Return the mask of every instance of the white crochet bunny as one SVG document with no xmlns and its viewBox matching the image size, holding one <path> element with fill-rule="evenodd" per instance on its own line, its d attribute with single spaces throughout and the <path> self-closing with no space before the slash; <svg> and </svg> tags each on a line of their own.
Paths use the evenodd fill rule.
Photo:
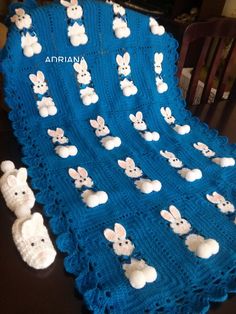
<svg viewBox="0 0 236 314">
<path fill-rule="evenodd" d="M 113 3 L 113 10 L 114 14 L 113 25 L 113 30 L 115 34 L 115 35 L 118 39 L 125 38 L 129 37 L 131 33 L 130 29 L 128 26 L 126 18 L 126 12 L 125 8 L 120 5 L 116 3 Z"/>
<path fill-rule="evenodd" d="M 39 54 L 42 50 L 42 46 L 38 43 L 38 39 L 36 35 L 32 29 L 32 21 L 31 17 L 27 14 L 25 13 L 24 9 L 20 8 L 16 8 L 14 13 L 16 14 L 11 17 L 11 22 L 15 23 L 16 27 L 21 31 L 21 46 L 23 50 L 23 54 L 27 57 L 31 57 L 35 54 Z"/>
<path fill-rule="evenodd" d="M 37 100 L 37 106 L 41 117 L 46 117 L 55 115 L 57 113 L 57 109 L 53 100 L 51 97 L 47 96 L 48 88 L 48 86 L 45 80 L 45 77 L 42 71 L 37 71 L 36 75 L 34 74 L 30 74 L 29 77 L 31 81 L 34 85 L 33 86 L 34 93 L 37 94 L 39 100 Z"/>
<path fill-rule="evenodd" d="M 95 88 L 90 87 L 91 81 L 91 75 L 89 71 L 88 70 L 88 66 L 86 60 L 82 57 L 79 63 L 74 63 L 73 66 L 75 70 L 77 73 L 77 80 L 80 85 L 80 96 L 83 103 L 83 104 L 87 106 L 98 102 L 99 98 L 94 89 Z"/>
<path fill-rule="evenodd" d="M 162 65 L 163 59 L 164 57 L 162 53 L 157 53 L 157 51 L 154 55 L 154 65 L 155 73 L 157 74 L 156 78 L 156 82 L 157 90 L 159 93 L 163 93 L 167 91 L 168 90 L 168 86 L 167 83 L 164 82 L 163 79 L 160 74 L 162 73 Z"/>
<path fill-rule="evenodd" d="M 173 153 L 166 151 L 162 151 L 161 149 L 160 153 L 162 156 L 166 158 L 171 166 L 175 168 L 181 168 L 178 172 L 185 180 L 189 182 L 193 182 L 202 178 L 202 173 L 200 169 L 191 169 L 184 167 L 182 161 L 180 161 Z"/>
<path fill-rule="evenodd" d="M 104 230 L 104 234 L 105 238 L 113 244 L 113 249 L 116 255 L 126 257 L 130 257 L 130 262 L 122 262 L 122 267 L 125 272 L 125 275 L 134 289 L 140 289 L 144 287 L 147 283 L 151 283 L 155 281 L 157 277 L 157 273 L 155 268 L 148 265 L 146 263 L 143 259 L 139 259 L 135 258 L 135 254 L 134 253 L 135 247 L 131 241 L 126 238 L 126 231 L 124 227 L 120 224 L 116 223 L 114 226 L 114 230 L 108 228 Z M 131 256 L 134 255 L 134 257 Z"/>
<path fill-rule="evenodd" d="M 118 54 L 116 57 L 116 61 L 118 66 L 118 73 L 120 77 L 120 85 L 121 89 L 123 92 L 124 96 L 126 96 L 128 97 L 136 94 L 138 90 L 136 86 L 134 84 L 131 78 L 130 58 L 130 56 L 128 52 L 127 52 L 122 56 Z"/>
<path fill-rule="evenodd" d="M 1 171 L 4 173 L 0 179 L 0 188 L 4 198 L 7 206 L 10 210 L 14 212 L 18 219 L 19 218 L 24 217 L 30 215 L 32 209 L 35 203 L 35 199 L 34 194 L 27 183 L 27 169 L 25 168 L 16 169 L 14 163 L 10 161 L 5 161 L 1 163 Z"/>
<path fill-rule="evenodd" d="M 88 37 L 85 32 L 85 27 L 84 27 L 82 19 L 83 15 L 83 11 L 82 7 L 78 5 L 78 0 L 70 0 L 70 2 L 62 0 L 60 0 L 61 4 L 65 7 L 67 8 L 67 15 L 70 20 L 69 19 L 70 22 L 68 26 L 68 36 L 70 39 L 71 44 L 74 46 L 85 45 L 88 41 Z"/>
<path fill-rule="evenodd" d="M 217 164 L 221 167 L 225 167 L 234 166 L 235 164 L 235 159 L 231 157 L 219 157 L 211 158 L 211 157 L 215 156 L 215 152 L 210 149 L 209 149 L 207 145 L 201 142 L 198 142 L 193 144 L 194 148 L 195 148 L 200 151 L 201 151 L 203 155 L 211 159 L 211 161 Z"/>
<path fill-rule="evenodd" d="M 143 174 L 142 170 L 136 166 L 134 160 L 128 157 L 127 157 L 125 161 L 121 160 L 118 160 L 118 164 L 121 168 L 125 169 L 125 174 L 129 177 L 134 178 L 138 178 L 142 176 Z"/>
<path fill-rule="evenodd" d="M 84 202 L 88 207 L 93 208 L 99 205 L 104 204 L 108 201 L 108 196 L 106 192 L 102 191 L 94 191 L 90 189 L 85 189 L 81 194 L 83 202 Z M 70 177 L 74 179 L 76 188 L 81 189 L 84 187 L 92 188 L 94 184 L 92 180 L 88 175 L 88 173 L 86 169 L 81 167 L 77 167 L 77 170 L 70 168 L 68 171 Z"/>
<path fill-rule="evenodd" d="M 1 164 L 1 169 L 3 173 L 2 177 L 0 179 L 0 189 L 8 207 L 12 211 L 13 211 L 17 218 L 12 227 L 12 233 L 14 242 L 24 261 L 30 266 L 36 269 L 43 269 L 48 267 L 55 259 L 56 253 L 50 239 L 46 228 L 43 224 L 43 217 L 38 213 L 31 215 L 31 210 L 35 203 L 35 199 L 34 194 L 27 183 L 27 172 L 26 168 L 16 169 L 13 162 L 9 161 L 3 161 Z"/>
<path fill-rule="evenodd" d="M 216 192 L 213 192 L 212 195 L 207 194 L 206 197 L 208 200 L 210 202 L 214 204 L 219 208 L 222 213 L 226 213 L 226 214 L 235 212 L 236 209 L 235 209 L 234 205 L 223 197 L 223 196 Z"/>
<path fill-rule="evenodd" d="M 189 234 L 185 240 L 186 245 L 190 251 L 200 258 L 207 259 L 213 255 L 217 254 L 219 250 L 219 244 L 216 240 L 212 239 L 205 239 L 201 236 L 196 234 L 190 234 L 189 233 L 191 230 L 191 224 L 187 220 L 182 218 L 180 213 L 178 209 L 173 205 L 169 206 L 169 211 L 163 210 L 160 212 L 161 216 L 170 223 L 170 227 L 172 228 L 173 232 L 181 236 L 186 235 Z"/>
<path fill-rule="evenodd" d="M 173 125 L 173 130 L 175 130 L 178 134 L 183 135 L 187 134 L 189 133 L 191 129 L 189 125 L 181 125 L 175 124 L 175 119 L 172 114 L 171 109 L 169 107 L 163 108 L 165 107 L 161 107 L 160 111 L 165 120 L 169 125 Z"/>
<path fill-rule="evenodd" d="M 97 137 L 103 137 L 100 142 L 104 147 L 105 149 L 110 150 L 120 146 L 121 145 L 121 141 L 119 137 L 110 136 L 106 136 L 111 133 L 110 132 L 109 128 L 105 125 L 105 121 L 101 116 L 97 116 L 97 120 L 90 120 L 90 125 L 96 130 L 95 133 Z"/>
<path fill-rule="evenodd" d="M 182 161 L 181 161 L 172 153 L 168 151 L 162 151 L 161 149 L 160 153 L 161 155 L 167 159 L 168 159 L 169 164 L 173 167 L 176 168 L 182 168 L 183 166 L 183 165 Z"/>
<path fill-rule="evenodd" d="M 75 145 L 63 145 L 69 143 L 69 139 L 64 136 L 64 130 L 60 128 L 56 128 L 56 130 L 47 129 L 49 130 L 47 132 L 50 137 L 52 137 L 52 141 L 55 145 L 56 144 L 55 150 L 56 154 L 60 156 L 62 158 L 67 158 L 70 156 L 74 156 L 76 155 L 78 151 Z M 56 145 L 59 144 L 61 145 Z"/>
<path fill-rule="evenodd" d="M 154 65 L 155 69 L 155 73 L 157 74 L 161 74 L 162 72 L 162 67 L 163 57 L 163 53 L 158 53 L 156 52 L 154 56 L 155 63 Z"/>
<path fill-rule="evenodd" d="M 33 214 L 16 220 L 12 227 L 12 233 L 14 241 L 24 261 L 31 267 L 35 269 L 44 269 L 50 266 L 54 261 L 56 256 L 56 252 L 50 239 L 47 229 L 44 224 L 42 215 L 39 213 L 35 213 Z"/>
<path fill-rule="evenodd" d="M 164 34 L 165 33 L 165 29 L 162 25 L 158 25 L 160 24 L 152 17 L 150 17 L 149 21 L 149 25 L 152 33 L 155 35 L 159 35 L 160 36 Z"/>
<path fill-rule="evenodd" d="M 142 170 L 136 166 L 134 160 L 128 157 L 127 157 L 125 161 L 121 160 L 118 160 L 118 165 L 123 169 L 125 169 L 125 173 L 128 177 L 135 178 L 139 178 L 139 180 L 135 180 L 134 182 L 136 186 L 137 189 L 146 194 L 148 194 L 154 192 L 158 192 L 161 190 L 162 186 L 161 182 L 157 180 L 151 180 L 147 178 L 141 178 L 140 178 L 141 177 L 143 174 Z"/>
<path fill-rule="evenodd" d="M 151 132 L 147 130 L 147 126 L 143 119 L 143 115 L 142 112 L 139 111 L 135 114 L 137 115 L 130 114 L 129 117 L 130 119 L 133 123 L 134 128 L 139 131 L 140 135 L 147 141 L 157 141 L 161 138 L 160 137 L 159 133 L 155 131 L 153 132 Z"/>
</svg>

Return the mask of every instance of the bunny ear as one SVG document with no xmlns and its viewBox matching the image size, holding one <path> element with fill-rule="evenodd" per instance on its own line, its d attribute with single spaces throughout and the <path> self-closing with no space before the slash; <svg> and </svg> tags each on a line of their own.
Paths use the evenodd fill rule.
<svg viewBox="0 0 236 314">
<path fill-rule="evenodd" d="M 206 197 L 208 200 L 210 202 L 214 204 L 218 204 L 219 203 L 218 200 L 216 200 L 214 196 L 207 194 Z"/>
<path fill-rule="evenodd" d="M 48 129 L 47 132 L 49 136 L 53 137 L 57 134 L 56 133 L 54 130 Z"/>
<path fill-rule="evenodd" d="M 100 125 L 105 125 L 105 121 L 101 116 L 97 116 L 97 120 Z"/>
<path fill-rule="evenodd" d="M 95 127 L 95 129 L 99 127 L 99 125 L 97 121 L 95 120 L 90 120 L 90 124 L 94 129 Z"/>
<path fill-rule="evenodd" d="M 142 120 L 143 119 L 143 115 L 141 111 L 138 111 L 136 114 L 136 118 Z"/>
<path fill-rule="evenodd" d="M 160 214 L 161 214 L 162 217 L 166 220 L 170 222 L 174 222 L 174 220 L 173 216 L 170 214 L 171 213 L 166 210 L 161 210 Z"/>
<path fill-rule="evenodd" d="M 62 135 L 63 137 L 64 133 L 64 130 L 60 128 L 56 128 L 56 132 L 58 135 Z"/>
<path fill-rule="evenodd" d="M 126 163 L 130 166 L 135 167 L 135 163 L 133 159 L 129 157 L 126 158 Z"/>
<path fill-rule="evenodd" d="M 32 236 L 33 235 L 37 234 L 38 231 L 43 229 L 44 227 L 43 222 L 43 218 L 41 214 L 39 213 L 34 213 L 31 217 L 22 223 L 21 230 L 22 235 L 24 238 L 28 238 Z"/>
<path fill-rule="evenodd" d="M 123 57 L 121 55 L 117 55 L 116 57 L 116 61 L 119 66 L 123 65 Z"/>
<path fill-rule="evenodd" d="M 111 242 L 115 242 L 117 240 L 117 236 L 115 232 L 112 230 L 108 228 L 104 230 L 104 235 L 107 240 Z"/>
<path fill-rule="evenodd" d="M 78 5 L 78 0 L 72 0 L 70 1 L 72 5 Z"/>
<path fill-rule="evenodd" d="M 166 111 L 167 115 L 171 116 L 172 114 L 171 109 L 168 107 L 166 107 Z"/>
<path fill-rule="evenodd" d="M 136 117 L 132 114 L 129 115 L 130 120 L 134 123 L 136 122 Z"/>
<path fill-rule="evenodd" d="M 123 59 L 127 65 L 128 64 L 130 63 L 130 56 L 128 52 L 126 52 L 123 57 Z"/>
<path fill-rule="evenodd" d="M 127 167 L 126 162 L 127 161 L 120 160 L 118 160 L 118 163 L 121 168 L 126 169 L 126 165 Z"/>
<path fill-rule="evenodd" d="M 78 167 L 77 170 L 80 175 L 84 177 L 87 177 L 88 175 L 88 173 L 86 169 L 81 167 Z"/>
<path fill-rule="evenodd" d="M 7 178 L 7 182 L 8 186 L 12 187 L 17 185 L 17 180 L 16 176 L 12 175 L 9 175 Z"/>
<path fill-rule="evenodd" d="M 86 72 L 88 68 L 88 66 L 86 61 L 83 57 L 80 62 L 80 64 L 83 70 L 84 69 Z"/>
<path fill-rule="evenodd" d="M 16 14 L 19 15 L 24 15 L 25 14 L 25 10 L 21 8 L 16 8 L 15 11 Z"/>
<path fill-rule="evenodd" d="M 213 192 L 213 195 L 216 200 L 221 201 L 225 201 L 225 198 L 223 196 L 216 192 Z"/>
<path fill-rule="evenodd" d="M 18 182 L 22 183 L 26 183 L 27 177 L 27 169 L 25 168 L 20 168 L 17 173 L 16 177 L 17 177 Z"/>
<path fill-rule="evenodd" d="M 70 176 L 71 177 L 76 180 L 79 176 L 78 172 L 74 169 L 72 168 L 71 167 L 68 171 L 68 172 Z"/>
<path fill-rule="evenodd" d="M 37 77 L 40 81 L 44 81 L 45 79 L 45 77 L 42 71 L 37 71 Z"/>
<path fill-rule="evenodd" d="M 160 111 L 162 115 L 162 116 L 166 117 L 167 116 L 166 109 L 163 107 L 161 107 Z"/>
<path fill-rule="evenodd" d="M 79 73 L 81 71 L 81 67 L 80 63 L 74 63 L 73 66 L 75 71 Z"/>
<path fill-rule="evenodd" d="M 18 18 L 17 15 L 12 15 L 14 16 L 10 17 L 11 22 L 15 23 L 16 22 Z"/>
<path fill-rule="evenodd" d="M 176 156 L 172 153 L 167 151 L 162 151 L 161 149 L 160 153 L 162 156 L 168 159 L 168 158 L 172 158 Z"/>
<path fill-rule="evenodd" d="M 162 63 L 163 59 L 163 54 L 161 53 L 155 53 L 155 62 L 158 63 Z"/>
<path fill-rule="evenodd" d="M 68 7 L 72 5 L 68 2 L 63 0 L 60 0 L 60 2 L 63 6 Z"/>
<path fill-rule="evenodd" d="M 37 81 L 37 76 L 33 74 L 31 74 L 30 73 L 29 78 L 31 81 L 31 82 L 35 84 L 36 82 L 37 84 L 38 79 Z"/>
<path fill-rule="evenodd" d="M 169 208 L 169 210 L 172 215 L 175 219 L 181 219 L 181 215 L 178 209 L 173 205 L 172 204 Z"/>
<path fill-rule="evenodd" d="M 115 224 L 114 228 L 115 232 L 119 238 L 125 239 L 126 237 L 126 231 L 124 227 L 120 224 L 119 223 L 115 223 Z"/>
</svg>

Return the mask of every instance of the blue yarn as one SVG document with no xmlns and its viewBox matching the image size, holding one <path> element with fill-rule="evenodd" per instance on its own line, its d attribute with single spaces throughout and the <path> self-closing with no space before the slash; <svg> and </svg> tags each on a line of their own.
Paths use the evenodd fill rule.
<svg viewBox="0 0 236 314">
<path fill-rule="evenodd" d="M 44 212 L 49 218 L 51 229 L 57 237 L 57 247 L 66 254 L 65 269 L 76 276 L 76 287 L 83 295 L 88 308 L 96 313 L 174 313 L 204 313 L 208 311 L 210 301 L 224 301 L 229 293 L 236 292 L 236 227 L 232 219 L 206 200 L 206 195 L 216 191 L 236 205 L 236 167 L 221 168 L 194 148 L 192 143 L 203 142 L 219 155 L 236 158 L 236 146 L 228 144 L 227 139 L 201 122 L 187 110 L 176 78 L 177 43 L 169 33 L 157 37 L 150 32 L 149 17 L 126 9 L 126 19 L 132 35 L 125 39 L 116 38 L 111 27 L 114 16 L 112 6 L 95 0 L 82 0 L 78 3 L 83 7 L 83 21 L 88 39 L 88 44 L 74 47 L 68 42 L 66 9 L 61 5 L 55 3 L 41 8 L 25 7 L 26 11 L 31 15 L 35 32 L 42 47 L 42 52 L 30 58 L 24 57 L 20 43 L 20 32 L 14 25 L 10 28 L 6 45 L 1 54 L 5 86 L 6 102 L 12 110 L 9 115 L 17 138 L 22 145 L 23 161 L 29 168 L 33 188 L 38 190 L 37 201 L 44 205 Z M 125 226 L 128 238 L 134 243 L 136 254 L 157 270 L 158 276 L 156 281 L 139 290 L 132 288 L 122 269 L 123 260 L 117 256 L 103 234 L 104 229 L 113 227 L 116 222 Z M 160 216 L 160 211 L 168 208 L 171 204 L 175 205 L 198 233 L 206 238 L 216 239 L 220 246 L 219 253 L 205 260 L 197 257 L 187 249 L 183 238 L 174 233 L 167 222 Z M 92 84 L 100 100 L 90 106 L 84 106 L 80 97 L 80 89 L 72 63 L 62 63 L 44 62 L 48 56 L 85 57 L 92 79 Z M 76 189 L 73 181 L 68 174 L 68 168 L 85 167 L 96 185 L 94 189 L 107 191 L 109 198 L 107 203 L 94 208 L 87 208 L 81 199 L 81 191 Z M 43 118 L 39 115 L 29 75 L 40 70 L 44 73 L 49 88 L 49 92 L 58 110 L 56 115 Z M 116 162 L 130 156 L 143 171 L 145 177 L 161 181 L 162 188 L 159 193 L 143 194 L 135 187 L 134 180 L 126 176 Z M 117 71 L 116 54 L 130 53 L 131 60 L 132 80 L 139 90 L 135 96 L 125 97 L 120 89 L 120 78 Z M 96 119 L 98 115 L 103 116 L 112 134 L 121 138 L 121 146 L 111 151 L 105 150 L 89 123 L 89 119 Z M 160 154 L 160 150 L 167 150 L 174 153 L 188 167 L 202 169 L 203 179 L 190 183 L 181 177 Z M 71 143 L 78 148 L 78 155 L 64 159 L 55 154 L 53 143 L 47 133 L 48 129 L 54 129 L 62 127 Z M 134 128 L 128 116 L 141 110 L 149 130 L 160 133 L 160 141 L 147 143 Z M 160 107 L 170 107 L 177 123 L 190 125 L 191 133 L 182 136 L 176 133 L 164 120 L 160 112 Z M 161 77 L 168 85 L 168 91 L 159 95 L 155 82 L 154 59 L 155 51 L 164 54 Z"/>
</svg>

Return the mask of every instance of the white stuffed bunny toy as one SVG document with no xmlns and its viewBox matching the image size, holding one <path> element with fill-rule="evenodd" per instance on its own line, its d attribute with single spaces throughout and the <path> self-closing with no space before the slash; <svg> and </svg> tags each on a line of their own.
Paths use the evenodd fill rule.
<svg viewBox="0 0 236 314">
<path fill-rule="evenodd" d="M 216 192 L 213 192 L 212 195 L 207 194 L 206 197 L 208 200 L 210 202 L 214 204 L 219 208 L 221 212 L 226 214 L 233 213 L 234 213 L 236 209 L 235 209 L 234 205 L 223 197 L 223 196 Z"/>
<path fill-rule="evenodd" d="M 125 8 L 118 4 L 117 3 L 113 3 L 113 10 L 114 14 L 113 25 L 113 29 L 115 36 L 119 39 L 126 38 L 130 36 L 131 32 L 126 19 L 126 12 Z"/>
<path fill-rule="evenodd" d="M 48 86 L 45 80 L 45 77 L 42 71 L 37 71 L 36 75 L 34 74 L 30 74 L 29 77 L 31 81 L 33 84 L 33 88 L 34 92 L 37 96 L 38 100 L 37 101 L 37 105 L 39 112 L 40 116 L 44 118 L 46 117 L 55 115 L 57 113 L 57 109 L 55 104 L 52 98 L 47 94 L 48 90 Z"/>
<path fill-rule="evenodd" d="M 157 273 L 155 268 L 146 264 L 146 263 L 143 259 L 139 259 L 135 258 L 135 247 L 131 241 L 126 238 L 126 231 L 124 227 L 120 224 L 116 223 L 113 230 L 108 228 L 104 230 L 104 235 L 107 240 L 113 244 L 113 248 L 114 252 L 117 256 L 121 257 L 122 267 L 125 272 L 125 275 L 129 281 L 131 286 L 135 289 L 141 289 L 148 283 L 154 282 L 157 278 Z M 122 262 L 122 257 L 124 257 L 124 262 Z M 129 261 L 127 264 L 127 257 Z"/>
<path fill-rule="evenodd" d="M 38 39 L 35 33 L 32 28 L 32 20 L 30 16 L 31 15 L 26 14 L 23 8 L 17 8 L 15 9 L 15 13 L 16 14 L 11 17 L 11 22 L 15 23 L 16 27 L 20 30 L 21 34 L 21 46 L 23 50 L 23 54 L 27 57 L 31 57 L 36 54 L 40 53 L 43 47 L 39 44 Z"/>
<path fill-rule="evenodd" d="M 142 112 L 139 111 L 135 114 L 137 115 L 130 114 L 129 117 L 130 119 L 133 123 L 134 128 L 139 131 L 139 134 L 147 141 L 157 141 L 161 138 L 160 137 L 159 133 L 155 131 L 153 132 L 151 132 L 147 130 L 147 126 L 144 120 L 143 121 L 143 116 Z"/>
<path fill-rule="evenodd" d="M 70 0 L 70 2 L 62 0 L 60 0 L 60 3 L 65 7 L 66 7 L 67 16 L 69 20 L 68 27 L 68 36 L 70 39 L 71 44 L 74 46 L 85 45 L 88 41 L 88 37 L 86 34 L 82 19 L 83 15 L 83 11 L 82 7 L 78 5 L 78 0 Z"/>
<path fill-rule="evenodd" d="M 213 162 L 220 166 L 221 167 L 225 167 L 234 166 L 235 164 L 235 159 L 231 157 L 219 157 L 211 158 L 215 156 L 215 152 L 210 149 L 207 145 L 201 142 L 198 142 L 193 144 L 194 148 L 202 152 L 202 154 L 206 157 L 210 158 L 212 162 Z"/>
<path fill-rule="evenodd" d="M 34 194 L 27 183 L 27 169 L 25 168 L 16 169 L 14 163 L 10 161 L 5 161 L 1 163 L 1 171 L 4 173 L 0 179 L 0 188 L 4 198 L 6 202 L 7 207 L 19 218 L 24 217 L 30 214 L 33 207 L 35 203 L 35 199 Z"/>
<path fill-rule="evenodd" d="M 149 194 L 153 192 L 158 192 L 161 190 L 162 186 L 161 182 L 157 180 L 151 180 L 147 178 L 142 178 L 143 174 L 142 170 L 136 166 L 134 160 L 129 157 L 127 157 L 125 161 L 123 160 L 118 160 L 118 164 L 121 168 L 125 170 L 125 173 L 129 178 L 141 178 L 133 182 L 135 183 L 137 189 L 146 194 Z"/>
<path fill-rule="evenodd" d="M 160 111 L 163 117 L 167 124 L 173 126 L 173 130 L 177 132 L 178 134 L 183 135 L 187 134 L 189 133 L 191 129 L 189 125 L 183 125 L 175 124 L 175 120 L 174 116 L 173 116 L 170 108 L 169 107 L 163 108 L 165 107 L 161 107 Z"/>
<path fill-rule="evenodd" d="M 46 228 L 43 223 L 43 219 L 40 213 L 31 214 L 31 210 L 35 203 L 35 199 L 33 191 L 30 188 L 27 183 L 27 172 L 26 168 L 16 169 L 13 162 L 9 161 L 5 161 L 1 163 L 1 169 L 3 173 L 2 177 L 0 179 L 0 189 L 8 207 L 17 217 L 12 227 L 12 233 L 15 244 L 24 261 L 31 267 L 37 269 L 42 269 L 46 268 L 53 263 L 56 255 L 56 252 L 53 246 Z"/>
<path fill-rule="evenodd" d="M 131 78 L 131 77 L 130 56 L 128 52 L 127 52 L 122 56 L 118 54 L 116 58 L 116 60 L 118 67 L 118 72 L 120 79 L 120 85 L 121 89 L 123 92 L 124 96 L 126 96 L 128 97 L 132 95 L 135 95 L 138 91 L 137 87 L 134 84 Z"/>
<path fill-rule="evenodd" d="M 149 22 L 149 24 L 152 34 L 161 36 L 162 35 L 165 33 L 165 29 L 162 25 L 158 25 L 160 24 L 152 17 L 150 17 Z"/>
<path fill-rule="evenodd" d="M 19 219 L 17 219 L 13 225 L 12 230 L 13 238 L 16 245 L 24 261 L 31 267 L 35 269 L 44 269 L 50 266 L 54 261 L 56 256 L 56 252 L 50 239 L 47 229 L 44 224 L 42 215 L 39 213 L 35 213 L 27 217 Z"/>
<path fill-rule="evenodd" d="M 76 170 L 72 168 L 69 169 L 68 172 L 71 178 L 75 180 L 74 184 L 77 189 L 82 190 L 81 196 L 83 201 L 88 207 L 93 208 L 99 205 L 104 204 L 108 201 L 108 196 L 106 192 L 102 191 L 95 191 L 91 189 L 94 185 L 93 181 L 92 180 L 88 175 L 88 173 L 86 169 L 81 167 L 77 167 L 77 170 Z M 85 188 L 84 192 L 83 188 Z"/>
<path fill-rule="evenodd" d="M 68 144 L 69 140 L 68 138 L 64 136 L 64 130 L 60 128 L 56 128 L 56 130 L 50 130 L 49 128 L 47 132 L 50 137 L 52 137 L 52 141 L 55 145 L 56 144 L 55 150 L 56 154 L 62 158 L 67 158 L 70 156 L 74 156 L 76 155 L 78 151 L 76 146 L 72 145 L 66 145 L 64 144 Z"/>
<path fill-rule="evenodd" d="M 198 257 L 203 259 L 207 259 L 219 252 L 219 244 L 216 240 L 212 239 L 206 239 L 202 236 L 194 233 L 189 234 L 191 230 L 191 224 L 187 220 L 182 218 L 180 213 L 178 209 L 173 205 L 169 206 L 169 211 L 163 209 L 160 213 L 161 215 L 166 221 L 170 222 L 170 226 L 174 233 L 182 236 L 186 235 L 185 243 L 189 250 L 194 253 Z"/>
<path fill-rule="evenodd" d="M 202 173 L 200 169 L 191 169 L 184 167 L 182 161 L 177 158 L 172 152 L 167 151 L 163 151 L 161 150 L 160 152 L 161 156 L 162 156 L 167 159 L 171 167 L 175 168 L 179 168 L 178 172 L 185 180 L 189 182 L 193 182 L 202 178 Z"/>
<path fill-rule="evenodd" d="M 90 125 L 95 129 L 95 133 L 97 137 L 102 137 L 101 141 L 100 141 L 103 147 L 108 150 L 111 150 L 120 146 L 121 144 L 121 139 L 118 137 L 110 136 L 106 136 L 111 133 L 110 132 L 109 128 L 105 125 L 105 121 L 101 116 L 97 116 L 97 119 L 95 120 L 90 119 Z"/>
<path fill-rule="evenodd" d="M 80 62 L 73 65 L 74 69 L 77 73 L 77 80 L 80 86 L 80 96 L 82 101 L 84 105 L 89 106 L 89 105 L 94 104 L 98 102 L 99 98 L 95 91 L 93 87 L 90 86 L 92 80 L 90 72 L 88 70 L 88 66 L 86 60 L 83 58 L 81 58 Z"/>
</svg>

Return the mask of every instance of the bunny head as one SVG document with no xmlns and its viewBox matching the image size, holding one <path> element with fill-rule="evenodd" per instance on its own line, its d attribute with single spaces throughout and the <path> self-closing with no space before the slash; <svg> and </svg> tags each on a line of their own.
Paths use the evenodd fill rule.
<svg viewBox="0 0 236 314">
<path fill-rule="evenodd" d="M 104 235 L 107 240 L 113 243 L 113 249 L 116 255 L 120 256 L 122 255 L 126 256 L 130 256 L 133 252 L 135 247 L 134 246 L 130 240 L 126 238 L 126 231 L 124 227 L 120 224 L 116 223 L 114 227 L 114 230 L 110 229 L 105 229 L 104 231 Z"/>
<path fill-rule="evenodd" d="M 87 63 L 84 58 L 81 58 L 80 62 L 78 63 L 74 63 L 73 67 L 77 73 L 77 79 L 80 84 L 83 84 L 88 85 L 91 81 L 91 76 L 88 70 L 88 66 Z"/>
<path fill-rule="evenodd" d="M 157 74 L 161 74 L 162 70 L 163 54 L 161 53 L 155 53 L 154 58 L 155 63 L 154 64 L 155 71 Z"/>
<path fill-rule="evenodd" d="M 12 211 L 13 211 L 18 218 L 30 215 L 30 210 L 33 208 L 35 201 L 34 193 L 30 188 L 27 183 L 27 172 L 26 168 L 21 168 L 14 174 L 10 174 L 5 177 L 3 183 L 1 187 L 1 191 L 8 207 Z"/>
<path fill-rule="evenodd" d="M 169 107 L 164 108 L 163 106 L 160 111 L 161 111 L 161 113 L 165 120 L 168 124 L 172 124 L 175 123 L 175 119 L 172 115 L 171 110 Z"/>
<path fill-rule="evenodd" d="M 194 148 L 195 148 L 200 151 L 201 151 L 203 155 L 207 157 L 211 157 L 215 156 L 215 152 L 208 148 L 209 147 L 205 144 L 200 142 L 195 143 L 193 144 Z"/>
<path fill-rule="evenodd" d="M 49 130 L 47 132 L 50 137 L 52 137 L 52 142 L 54 143 L 65 144 L 69 142 L 68 138 L 64 136 L 64 130 L 60 128 L 56 128 L 55 132 L 54 130 L 47 129 Z"/>
<path fill-rule="evenodd" d="M 117 55 L 116 60 L 116 61 L 118 65 L 118 74 L 121 75 L 127 76 L 131 73 L 131 69 L 129 64 L 130 62 L 130 56 L 128 52 L 126 52 L 123 56 L 123 58 L 121 55 Z"/>
<path fill-rule="evenodd" d="M 161 149 L 160 154 L 167 159 L 171 166 L 175 168 L 179 168 L 183 167 L 183 165 L 182 161 L 180 161 L 173 153 L 166 151 L 162 151 Z"/>
<path fill-rule="evenodd" d="M 11 22 L 15 23 L 16 27 L 20 30 L 24 29 L 24 28 L 28 29 L 30 28 L 32 23 L 32 19 L 31 19 L 30 15 L 26 14 L 23 8 L 18 8 L 14 10 L 16 14 L 11 17 Z"/>
<path fill-rule="evenodd" d="M 27 219 L 23 221 L 20 227 L 20 234 L 15 234 L 16 240 L 21 241 L 22 247 L 22 253 L 27 250 L 27 254 L 22 254 L 23 259 L 32 267 L 36 269 L 42 269 L 46 268 L 55 260 L 56 252 L 49 237 L 48 232 L 45 226 L 44 227 L 43 219 L 42 215 L 38 213 L 35 213 Z"/>
<path fill-rule="evenodd" d="M 233 204 L 226 200 L 223 196 L 216 192 L 213 192 L 212 195 L 207 194 L 206 197 L 211 203 L 216 204 L 216 205 L 220 210 L 221 212 L 226 213 L 231 213 L 235 211 L 235 208 Z"/>
<path fill-rule="evenodd" d="M 143 175 L 141 168 L 136 167 L 135 163 L 132 158 L 127 157 L 125 161 L 121 160 L 118 160 L 118 163 L 121 168 L 125 169 L 125 174 L 129 177 L 133 178 L 137 178 Z"/>
<path fill-rule="evenodd" d="M 120 5 L 117 3 L 113 3 L 113 11 L 115 15 L 119 15 L 124 16 L 126 13 L 125 8 Z"/>
<path fill-rule="evenodd" d="M 45 81 L 45 77 L 42 71 L 37 71 L 37 73 L 36 75 L 32 74 L 29 75 L 29 77 L 32 83 L 34 84 L 33 89 L 35 94 L 39 94 L 43 95 L 44 94 L 48 91 L 48 87 L 46 82 Z"/>
<path fill-rule="evenodd" d="M 135 114 L 137 115 L 130 114 L 129 117 L 130 119 L 133 123 L 133 125 L 136 130 L 143 131 L 147 129 L 147 125 L 146 124 L 143 120 L 143 116 L 142 112 L 139 111 Z"/>
<path fill-rule="evenodd" d="M 190 224 L 187 220 L 182 218 L 180 213 L 178 209 L 174 206 L 172 204 L 169 208 L 169 211 L 165 210 L 162 210 L 160 213 L 163 218 L 169 222 L 170 222 L 170 227 L 172 228 L 173 232 L 177 234 L 182 235 L 189 233 L 191 229 L 191 225 Z"/>
<path fill-rule="evenodd" d="M 75 169 L 71 168 L 70 168 L 68 172 L 69 172 L 70 177 L 74 179 L 75 180 L 75 184 L 76 188 L 80 189 L 84 186 L 88 187 L 92 187 L 93 186 L 93 182 L 91 178 L 88 175 L 88 173 L 86 169 L 78 166 L 77 171 Z"/>
<path fill-rule="evenodd" d="M 96 136 L 100 137 L 101 136 L 105 136 L 110 133 L 110 132 L 109 128 L 105 125 L 105 121 L 101 116 L 97 116 L 97 120 L 90 120 L 90 124 L 95 130 L 96 128 L 95 132 Z"/>
<path fill-rule="evenodd" d="M 82 7 L 78 5 L 78 0 L 70 0 L 70 2 L 62 0 L 60 0 L 60 2 L 63 6 L 67 8 L 67 14 L 68 18 L 73 19 L 73 20 L 80 19 L 82 17 L 83 13 Z"/>
</svg>

